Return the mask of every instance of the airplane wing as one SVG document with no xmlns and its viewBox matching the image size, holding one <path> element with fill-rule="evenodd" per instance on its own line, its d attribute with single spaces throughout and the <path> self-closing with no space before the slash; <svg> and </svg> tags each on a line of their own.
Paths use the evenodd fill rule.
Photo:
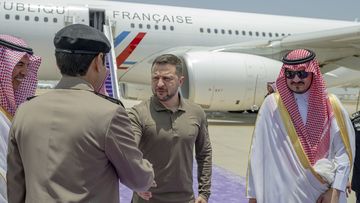
<svg viewBox="0 0 360 203">
<path fill-rule="evenodd" d="M 211 50 L 216 51 L 231 52 L 255 54 L 279 60 L 288 50 L 299 48 L 306 48 L 315 51 L 321 67 L 325 69 L 324 73 L 339 67 L 345 67 L 360 71 L 360 57 L 359 59 L 360 51 L 360 25 L 348 27 L 314 32 L 310 32 L 303 34 L 296 34 L 268 41 L 261 40 L 259 41 L 252 41 L 224 46 L 215 47 Z"/>
<path fill-rule="evenodd" d="M 337 86 L 359 86 L 360 84 L 358 79 L 360 75 L 360 25 L 348 27 L 314 32 L 310 32 L 303 34 L 296 34 L 268 41 L 252 41 L 244 43 L 235 44 L 219 47 L 215 47 L 213 51 L 231 52 L 255 54 L 278 60 L 289 50 L 300 48 L 305 48 L 313 50 L 317 54 L 317 58 L 320 64 L 321 69 L 327 82 L 328 87 Z"/>
</svg>

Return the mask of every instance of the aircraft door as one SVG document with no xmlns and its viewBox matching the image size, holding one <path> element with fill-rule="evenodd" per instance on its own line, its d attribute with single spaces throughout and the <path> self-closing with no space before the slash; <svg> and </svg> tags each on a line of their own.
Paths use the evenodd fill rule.
<svg viewBox="0 0 360 203">
<path fill-rule="evenodd" d="M 90 9 L 89 12 L 89 24 L 90 26 L 95 28 L 101 31 L 103 31 L 103 26 L 105 23 L 105 10 L 94 9 Z"/>
<path fill-rule="evenodd" d="M 66 25 L 75 24 L 82 24 L 89 25 L 89 8 L 82 6 L 76 6 L 71 5 L 66 7 L 67 14 L 65 17 L 65 21 Z"/>
<path fill-rule="evenodd" d="M 257 63 L 259 64 L 247 64 L 246 67 L 246 74 L 249 81 L 247 88 L 246 95 L 245 97 L 248 102 L 249 100 L 249 108 L 252 110 L 258 110 L 260 106 L 260 104 L 266 94 L 266 83 L 270 81 L 266 81 L 266 77 L 267 71 L 265 67 L 265 64 L 261 63 Z"/>
</svg>

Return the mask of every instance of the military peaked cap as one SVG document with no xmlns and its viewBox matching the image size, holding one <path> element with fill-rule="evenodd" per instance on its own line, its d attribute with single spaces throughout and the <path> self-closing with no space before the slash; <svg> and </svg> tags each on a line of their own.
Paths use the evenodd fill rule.
<svg viewBox="0 0 360 203">
<path fill-rule="evenodd" d="M 80 24 L 74 24 L 67 26 L 57 32 L 54 39 L 54 44 L 57 52 L 67 53 L 72 54 L 97 54 L 101 52 L 106 53 L 110 51 L 111 46 L 106 36 L 100 31 L 92 27 L 86 25 Z"/>
</svg>

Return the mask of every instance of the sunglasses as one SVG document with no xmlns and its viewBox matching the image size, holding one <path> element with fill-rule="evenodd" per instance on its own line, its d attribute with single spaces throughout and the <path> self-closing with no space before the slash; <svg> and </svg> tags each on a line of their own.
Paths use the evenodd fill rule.
<svg viewBox="0 0 360 203">
<path fill-rule="evenodd" d="M 298 71 L 287 71 L 289 70 L 285 71 L 285 77 L 288 79 L 294 79 L 296 74 L 300 79 L 304 79 L 308 77 L 309 76 L 309 72 L 304 71 L 306 70 Z"/>
</svg>

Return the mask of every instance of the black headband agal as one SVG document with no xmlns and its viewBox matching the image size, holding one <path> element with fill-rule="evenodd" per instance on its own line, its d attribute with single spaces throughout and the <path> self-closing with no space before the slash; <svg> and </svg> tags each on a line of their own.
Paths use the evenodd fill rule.
<svg viewBox="0 0 360 203">
<path fill-rule="evenodd" d="M 10 49 L 21 52 L 25 52 L 31 55 L 33 55 L 33 50 L 31 48 L 25 47 L 18 45 L 12 43 L 4 40 L 2 39 L 0 39 L 0 45 L 1 45 Z"/>
<path fill-rule="evenodd" d="M 312 60 L 316 57 L 316 55 L 313 51 L 306 49 L 304 49 L 310 53 L 310 54 L 304 58 L 294 59 L 287 59 L 288 54 L 292 52 L 287 53 L 282 59 L 282 62 L 285 64 L 289 65 L 293 65 L 302 64 L 308 62 Z"/>
</svg>

